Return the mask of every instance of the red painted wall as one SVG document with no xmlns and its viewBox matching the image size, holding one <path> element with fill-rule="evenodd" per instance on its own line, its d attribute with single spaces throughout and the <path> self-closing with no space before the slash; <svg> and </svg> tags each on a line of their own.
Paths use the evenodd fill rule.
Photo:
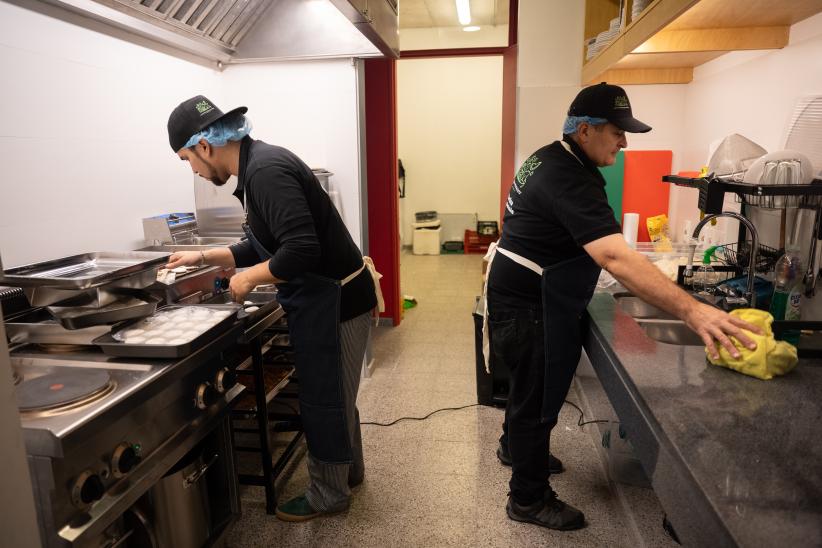
<svg viewBox="0 0 822 548">
<path fill-rule="evenodd" d="M 503 56 L 502 122 L 501 161 L 500 188 L 500 227 L 504 213 L 504 205 L 513 180 L 515 171 L 516 119 L 517 114 L 516 107 L 517 86 L 516 82 L 517 72 L 517 45 L 515 44 L 505 49 Z"/>
<path fill-rule="evenodd" d="M 378 270 L 383 276 L 380 282 L 386 309 L 381 317 L 390 318 L 396 327 L 401 321 L 401 303 L 399 272 L 399 251 L 397 154 L 396 97 L 396 60 L 379 58 L 365 60 L 365 108 L 368 208 L 368 251 Z"/>
</svg>

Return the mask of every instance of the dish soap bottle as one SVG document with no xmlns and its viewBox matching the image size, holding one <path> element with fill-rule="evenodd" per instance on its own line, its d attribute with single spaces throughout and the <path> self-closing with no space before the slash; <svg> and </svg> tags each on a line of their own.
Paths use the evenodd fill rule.
<svg viewBox="0 0 822 548">
<path fill-rule="evenodd" d="M 775 268 L 774 291 L 770 307 L 770 312 L 776 320 L 800 321 L 801 317 L 801 261 L 799 257 L 799 249 L 794 244 L 786 248 L 786 252 L 777 262 Z M 800 334 L 799 330 L 792 330 L 783 332 L 782 339 L 794 345 L 798 344 Z"/>
<path fill-rule="evenodd" d="M 710 294 L 710 288 L 715 284 L 715 272 L 711 264 L 713 255 L 718 246 L 711 246 L 704 252 L 702 264 L 698 269 L 695 276 L 693 284 L 694 289 L 697 293 L 706 294 Z"/>
</svg>

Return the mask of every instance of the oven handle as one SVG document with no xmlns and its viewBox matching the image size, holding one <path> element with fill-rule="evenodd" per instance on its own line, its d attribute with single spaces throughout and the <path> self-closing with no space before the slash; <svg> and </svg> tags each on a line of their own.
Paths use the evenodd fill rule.
<svg viewBox="0 0 822 548">
<path fill-rule="evenodd" d="M 198 482 L 205 474 L 208 470 L 214 463 L 218 459 L 219 455 L 215 453 L 208 462 L 204 464 L 198 469 L 193 472 L 183 480 L 183 487 L 187 489 Z"/>
</svg>

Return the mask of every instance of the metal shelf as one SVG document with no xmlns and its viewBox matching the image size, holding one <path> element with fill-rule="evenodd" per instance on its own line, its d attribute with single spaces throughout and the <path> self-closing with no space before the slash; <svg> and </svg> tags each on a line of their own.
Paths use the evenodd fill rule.
<svg viewBox="0 0 822 548">
<path fill-rule="evenodd" d="M 684 187 L 695 188 L 699 190 L 699 209 L 706 214 L 722 213 L 725 193 L 734 193 L 742 203 L 754 206 L 775 209 L 790 207 L 815 209 L 822 206 L 822 179 L 814 179 L 810 184 L 796 185 L 765 185 L 734 182 L 711 177 L 699 178 L 689 178 L 672 175 L 667 175 L 662 177 L 662 181 Z"/>
</svg>

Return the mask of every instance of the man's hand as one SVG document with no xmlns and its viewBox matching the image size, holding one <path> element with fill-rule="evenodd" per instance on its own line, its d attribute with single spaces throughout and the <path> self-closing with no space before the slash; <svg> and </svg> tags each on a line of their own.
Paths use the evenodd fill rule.
<svg viewBox="0 0 822 548">
<path fill-rule="evenodd" d="M 748 348 L 752 350 L 756 349 L 756 344 L 742 329 L 750 331 L 758 334 L 762 333 L 761 329 L 751 324 L 704 303 L 696 302 L 691 310 L 683 319 L 690 328 L 700 336 L 705 344 L 712 359 L 719 359 L 719 354 L 714 343 L 715 339 L 735 358 L 740 358 L 740 353 L 729 337 L 731 336 L 737 339 Z"/>
<path fill-rule="evenodd" d="M 761 335 L 762 330 L 709 305 L 697 301 L 673 283 L 655 266 L 641 254 L 628 247 L 622 235 L 614 234 L 599 239 L 583 246 L 588 254 L 624 286 L 643 300 L 680 318 L 703 339 L 712 358 L 719 357 L 713 340 L 719 341 L 736 359 L 741 355 L 728 336 L 733 336 L 750 349 L 755 349 L 757 344 L 741 331 L 745 329 Z"/>
<path fill-rule="evenodd" d="M 181 252 L 176 252 L 171 255 L 168 262 L 165 266 L 165 268 L 170 269 L 183 266 L 197 266 L 201 264 L 202 258 L 200 251 L 185 251 Z"/>
<path fill-rule="evenodd" d="M 238 273 L 231 277 L 230 281 L 229 290 L 233 301 L 241 304 L 244 302 L 245 298 L 257 285 L 251 278 L 250 271 L 246 271 Z"/>
</svg>

